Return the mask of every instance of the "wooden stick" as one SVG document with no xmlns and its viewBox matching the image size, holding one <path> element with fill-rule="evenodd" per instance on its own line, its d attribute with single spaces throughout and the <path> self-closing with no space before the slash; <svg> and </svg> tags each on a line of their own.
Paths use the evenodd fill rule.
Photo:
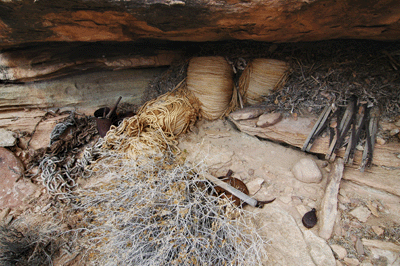
<svg viewBox="0 0 400 266">
<path fill-rule="evenodd" d="M 255 207 L 257 206 L 258 201 L 252 198 L 240 191 L 231 186 L 225 182 L 219 179 L 218 179 L 210 174 L 206 173 L 203 174 L 203 175 L 206 179 L 210 181 L 216 185 L 231 193 L 233 195 L 239 198 L 243 201 L 252 206 Z"/>
<path fill-rule="evenodd" d="M 313 127 L 313 128 L 307 138 L 302 148 L 302 151 L 309 151 L 311 147 L 312 144 L 311 142 L 314 136 L 314 135 L 321 125 L 324 124 L 328 117 L 331 111 L 331 106 L 326 106 L 316 122 Z"/>
</svg>

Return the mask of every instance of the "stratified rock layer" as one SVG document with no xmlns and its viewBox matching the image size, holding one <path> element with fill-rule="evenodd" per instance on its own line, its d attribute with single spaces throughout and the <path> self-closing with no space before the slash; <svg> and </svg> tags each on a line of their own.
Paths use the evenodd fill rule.
<svg viewBox="0 0 400 266">
<path fill-rule="evenodd" d="M 77 0 L 72 1 L 30 0 L 10 0 L 0 2 L 0 30 L 1 46 L 11 46 L 23 43 L 61 41 L 133 41 L 141 39 L 156 39 L 182 41 L 210 41 L 236 39 L 249 39 L 262 41 L 279 42 L 310 41 L 339 38 L 357 38 L 381 40 L 400 40 L 400 2 L 396 0 L 346 0 L 342 1 L 330 0 L 294 0 L 290 1 L 280 0 L 267 1 L 255 0 L 222 0 L 218 1 L 208 0 L 144 0 L 126 1 L 104 0 L 93 1 Z"/>
</svg>

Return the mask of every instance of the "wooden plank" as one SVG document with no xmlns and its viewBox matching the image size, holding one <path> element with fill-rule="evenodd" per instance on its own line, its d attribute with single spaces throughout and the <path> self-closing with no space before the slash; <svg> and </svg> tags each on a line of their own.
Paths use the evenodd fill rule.
<svg viewBox="0 0 400 266">
<path fill-rule="evenodd" d="M 278 123 L 270 127 L 262 128 L 256 126 L 257 119 L 245 120 L 237 121 L 230 119 L 237 127 L 240 130 L 245 133 L 274 141 L 288 144 L 295 147 L 302 148 L 307 137 L 311 131 L 317 117 L 300 117 L 296 119 L 289 117 L 283 119 Z M 382 145 L 376 144 L 375 145 L 373 164 L 393 168 L 400 168 L 400 159 L 398 155 L 400 151 L 400 144 L 393 142 Z M 329 148 L 329 137 L 321 137 L 315 140 L 310 152 L 320 154 L 326 154 Z M 361 163 L 362 155 L 361 151 L 355 150 L 354 163 L 358 165 Z M 345 149 L 343 148 L 338 151 L 337 156 L 344 157 Z M 387 127 L 385 124 L 383 127 Z"/>
<path fill-rule="evenodd" d="M 74 76 L 66 77 L 54 80 L 23 84 L 6 84 L 0 85 L 0 91 L 1 95 L 0 102 L 0 111 L 16 110 L 26 108 L 36 108 L 73 107 L 86 112 L 91 112 L 101 107 L 113 105 L 118 97 L 122 96 L 122 102 L 127 102 L 131 104 L 140 104 L 143 96 L 150 82 L 156 77 L 162 74 L 167 69 L 163 68 L 153 68 L 151 69 L 134 69 L 115 71 L 107 71 L 88 73 Z"/>
</svg>

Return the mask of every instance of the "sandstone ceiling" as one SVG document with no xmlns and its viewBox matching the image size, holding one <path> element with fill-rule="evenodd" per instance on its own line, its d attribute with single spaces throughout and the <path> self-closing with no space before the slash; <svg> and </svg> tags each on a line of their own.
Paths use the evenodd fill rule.
<svg viewBox="0 0 400 266">
<path fill-rule="evenodd" d="M 233 0 L 129 0 L 124 1 L 110 0 L 0 0 L 0 47 L 10 47 L 22 44 L 42 42 L 109 41 L 134 41 L 146 39 L 181 41 L 210 41 L 240 39 L 273 42 L 287 42 L 310 41 L 343 38 L 383 40 L 400 40 L 400 1 L 396 0 Z"/>
</svg>

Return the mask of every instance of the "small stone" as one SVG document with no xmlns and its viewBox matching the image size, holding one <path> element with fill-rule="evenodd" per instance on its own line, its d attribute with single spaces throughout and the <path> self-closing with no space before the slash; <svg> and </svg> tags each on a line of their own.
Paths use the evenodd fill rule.
<svg viewBox="0 0 400 266">
<path fill-rule="evenodd" d="M 365 253 L 363 245 L 360 239 L 361 238 L 357 238 L 355 245 L 356 252 L 361 256 L 362 255 Z"/>
<path fill-rule="evenodd" d="M 363 206 L 360 206 L 354 209 L 354 210 L 349 213 L 360 221 L 365 223 L 371 214 L 370 210 L 367 208 Z"/>
<path fill-rule="evenodd" d="M 317 165 L 312 159 L 308 158 L 304 158 L 295 164 L 295 165 L 292 170 L 292 174 L 293 173 L 295 178 L 302 182 L 307 183 L 317 183 L 321 182 L 322 178 L 322 174 Z"/>
<path fill-rule="evenodd" d="M 395 122 L 395 126 L 400 127 L 400 118 L 399 120 Z"/>
<path fill-rule="evenodd" d="M 400 131 L 399 129 L 393 129 L 389 132 L 390 136 L 394 136 L 398 134 Z"/>
<path fill-rule="evenodd" d="M 268 113 L 260 116 L 257 122 L 257 127 L 261 127 L 262 128 L 271 126 L 277 123 L 282 120 L 282 116 L 281 113 Z"/>
<path fill-rule="evenodd" d="M 383 138 L 379 137 L 377 137 L 376 140 L 377 144 L 382 145 L 384 145 L 386 142 Z"/>
<path fill-rule="evenodd" d="M 382 227 L 377 226 L 373 226 L 371 227 L 375 234 L 379 236 L 383 234 L 384 233 L 384 229 L 380 228 Z"/>
<path fill-rule="evenodd" d="M 347 208 L 344 204 L 340 203 L 338 205 L 339 210 L 343 211 L 347 210 Z"/>
<path fill-rule="evenodd" d="M 372 202 L 373 201 L 368 201 L 367 204 L 367 206 L 371 212 L 375 217 L 380 217 L 377 204 Z"/>
<path fill-rule="evenodd" d="M 344 263 L 349 266 L 358 266 L 360 263 L 358 259 L 354 258 L 346 258 L 348 257 L 344 258 Z"/>
<path fill-rule="evenodd" d="M 250 195 L 253 195 L 257 193 L 260 189 L 263 183 L 264 183 L 264 179 L 262 178 L 257 178 L 247 183 L 246 185 L 249 191 Z"/>
<path fill-rule="evenodd" d="M 0 147 L 11 147 L 15 145 L 16 145 L 17 138 L 16 140 L 16 134 L 13 132 L 9 130 L 3 129 L 5 128 L 0 128 Z"/>
<path fill-rule="evenodd" d="M 343 259 L 347 256 L 347 250 L 343 247 L 339 245 L 335 244 L 334 244 L 330 245 L 330 246 L 333 251 L 337 256 L 337 258 L 342 260 Z"/>
<path fill-rule="evenodd" d="M 254 108 L 250 107 L 248 108 L 240 109 L 236 111 L 231 113 L 229 116 L 234 120 L 245 120 L 259 117 L 261 115 L 264 113 L 264 110 L 260 108 Z"/>
</svg>

